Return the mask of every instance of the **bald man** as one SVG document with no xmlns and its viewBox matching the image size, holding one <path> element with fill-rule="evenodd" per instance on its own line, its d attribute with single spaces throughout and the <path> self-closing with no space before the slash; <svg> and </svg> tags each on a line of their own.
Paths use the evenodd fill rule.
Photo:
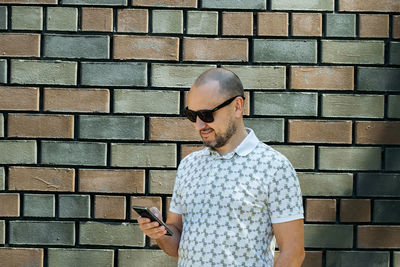
<svg viewBox="0 0 400 267">
<path fill-rule="evenodd" d="M 304 257 L 304 231 L 302 198 L 297 176 L 290 162 L 282 155 L 257 139 L 254 132 L 244 126 L 243 115 L 245 97 L 240 79 L 233 73 L 224 69 L 219 68 L 208 70 L 199 76 L 189 91 L 187 106 L 184 112 L 202 138 L 205 148 L 190 154 L 181 161 L 177 173 L 170 209 L 166 223 L 173 232 L 173 236 L 167 236 L 164 227 L 145 218 L 137 219 L 145 234 L 156 240 L 158 244 L 168 255 L 179 258 L 178 266 L 247 266 L 252 267 L 265 266 L 300 267 Z M 275 245 L 274 236 L 279 247 L 280 252 L 274 264 L 274 253 Z M 158 210 L 152 209 L 160 217 Z"/>
</svg>

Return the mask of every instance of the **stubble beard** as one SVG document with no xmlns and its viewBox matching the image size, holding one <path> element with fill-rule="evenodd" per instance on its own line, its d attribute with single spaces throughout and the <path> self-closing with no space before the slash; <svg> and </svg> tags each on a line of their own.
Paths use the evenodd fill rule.
<svg viewBox="0 0 400 267">
<path fill-rule="evenodd" d="M 230 139 L 237 131 L 237 126 L 232 122 L 230 122 L 227 129 L 224 133 L 220 134 L 217 134 L 213 128 L 214 132 L 215 139 L 213 140 L 204 140 L 204 138 L 202 137 L 204 145 L 211 148 L 218 148 L 222 147 L 227 144 L 227 143 Z"/>
</svg>

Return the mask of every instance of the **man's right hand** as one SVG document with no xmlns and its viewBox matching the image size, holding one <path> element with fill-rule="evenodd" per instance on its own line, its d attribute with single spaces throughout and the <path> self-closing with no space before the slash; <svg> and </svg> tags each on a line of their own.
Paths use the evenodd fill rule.
<svg viewBox="0 0 400 267">
<path fill-rule="evenodd" d="M 139 217 L 137 220 L 139 224 L 141 230 L 148 236 L 153 239 L 158 239 L 164 236 L 167 232 L 164 226 L 160 226 L 158 222 L 151 222 L 149 218 Z M 150 209 L 162 222 L 162 219 L 161 214 L 157 208 L 153 207 Z"/>
</svg>

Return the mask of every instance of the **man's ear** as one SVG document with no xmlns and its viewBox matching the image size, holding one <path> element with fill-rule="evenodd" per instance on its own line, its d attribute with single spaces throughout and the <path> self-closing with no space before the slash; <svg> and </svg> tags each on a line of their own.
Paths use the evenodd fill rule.
<svg viewBox="0 0 400 267">
<path fill-rule="evenodd" d="M 236 97 L 234 104 L 235 102 L 234 106 L 235 116 L 238 117 L 238 118 L 243 116 L 244 110 L 244 102 L 243 98 L 239 97 L 237 99 Z"/>
</svg>

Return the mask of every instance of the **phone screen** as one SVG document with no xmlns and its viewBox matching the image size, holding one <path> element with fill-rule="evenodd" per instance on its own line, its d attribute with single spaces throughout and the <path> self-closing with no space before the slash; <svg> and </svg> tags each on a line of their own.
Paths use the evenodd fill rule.
<svg viewBox="0 0 400 267">
<path fill-rule="evenodd" d="M 154 221 L 158 222 L 160 226 L 164 226 L 167 232 L 166 235 L 171 236 L 173 235 L 173 232 L 167 227 L 165 223 L 160 220 L 146 207 L 136 206 L 131 207 L 142 217 L 149 218 L 152 222 Z"/>
</svg>

